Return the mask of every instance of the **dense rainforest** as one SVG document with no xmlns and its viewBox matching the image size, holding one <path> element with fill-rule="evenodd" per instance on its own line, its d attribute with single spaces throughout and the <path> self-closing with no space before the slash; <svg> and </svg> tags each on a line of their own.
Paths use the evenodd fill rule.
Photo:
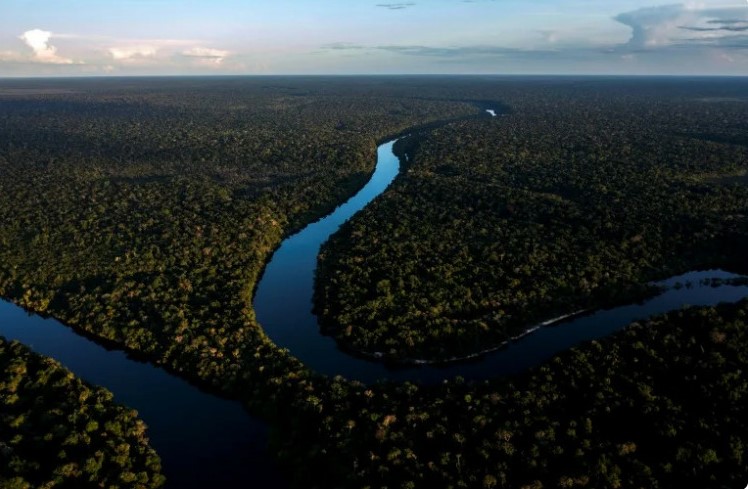
<svg viewBox="0 0 748 489">
<path fill-rule="evenodd" d="M 475 384 L 453 381 L 437 387 L 425 388 L 407 384 L 381 393 L 373 389 L 350 409 L 359 413 L 352 422 L 360 431 L 362 421 L 369 438 L 358 442 L 371 451 L 368 460 L 358 460 L 360 473 L 370 474 L 371 487 L 466 487 L 547 488 L 586 487 L 605 488 L 740 487 L 748 477 L 746 464 L 748 431 L 744 413 L 748 396 L 748 382 L 743 374 L 748 364 L 748 300 L 735 305 L 692 309 L 634 324 L 611 337 L 579 346 L 518 377 Z"/>
<path fill-rule="evenodd" d="M 502 99 L 516 109 L 509 118 L 457 123 L 400 141 L 400 151 L 408 151 L 412 164 L 391 189 L 354 219 L 326 245 L 318 272 L 317 307 L 327 327 L 343 344 L 356 351 L 382 354 L 393 359 L 440 359 L 463 356 L 498 345 L 535 324 L 571 312 L 610 304 L 638 295 L 646 282 L 707 266 L 746 266 L 748 187 L 736 181 L 748 170 L 748 150 L 740 130 L 748 122 L 744 105 L 721 101 L 697 100 L 685 93 L 665 97 L 657 91 L 614 95 L 598 90 L 550 90 L 502 93 Z"/>
<path fill-rule="evenodd" d="M 0 81 L 0 294 L 31 310 L 52 315 L 93 336 L 113 342 L 191 380 L 237 398 L 274 427 L 273 449 L 290 468 L 291 480 L 304 487 L 667 487 L 684 476 L 718 488 L 743 477 L 746 431 L 737 410 L 744 404 L 744 305 L 672 315 L 571 352 L 522 377 L 476 384 L 454 379 L 435 387 L 383 383 L 369 386 L 316 374 L 267 339 L 254 319 L 250 298 L 263 266 L 283 238 L 353 193 L 373 169 L 376 143 L 418 125 L 432 127 L 399 144 L 410 156 L 404 176 L 371 209 L 356 217 L 324 251 L 317 302 L 330 331 L 351 348 L 371 351 L 382 348 L 396 358 L 469 352 L 481 343 L 495 344 L 530 322 L 577 307 L 590 307 L 640 292 L 643 281 L 697 265 L 741 266 L 739 248 L 746 245 L 745 142 L 745 89 L 738 81 L 518 79 L 484 77 L 266 78 Z M 484 103 L 508 105 L 510 116 L 472 120 Z M 703 405 L 689 406 L 695 384 L 672 379 L 697 379 Z"/>
<path fill-rule="evenodd" d="M 110 391 L 85 384 L 54 360 L 34 354 L 16 342 L 8 342 L 0 336 L 0 487 L 7 489 L 50 488 L 118 488 L 147 489 L 161 487 L 164 483 L 159 457 L 148 444 L 145 424 L 137 418 L 137 413 L 114 403 Z"/>
</svg>

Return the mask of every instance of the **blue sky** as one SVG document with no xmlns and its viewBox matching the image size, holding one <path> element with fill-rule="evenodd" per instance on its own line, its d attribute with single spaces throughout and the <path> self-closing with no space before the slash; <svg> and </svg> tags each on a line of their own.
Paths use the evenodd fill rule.
<svg viewBox="0 0 748 489">
<path fill-rule="evenodd" d="M 748 75 L 748 2 L 744 0 L 717 0 L 671 4 L 636 0 L 408 0 L 401 2 L 386 0 L 264 0 L 0 0 L 0 76 L 77 75 L 278 74 L 488 73 L 493 74 L 655 74 Z"/>
</svg>

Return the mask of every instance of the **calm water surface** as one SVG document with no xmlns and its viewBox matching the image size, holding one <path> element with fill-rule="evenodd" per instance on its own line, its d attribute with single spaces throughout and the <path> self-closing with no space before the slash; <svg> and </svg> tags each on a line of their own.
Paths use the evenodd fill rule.
<svg viewBox="0 0 748 489">
<path fill-rule="evenodd" d="M 381 380 L 433 383 L 459 375 L 467 379 L 484 379 L 517 373 L 542 362 L 555 354 L 583 341 L 606 336 L 632 322 L 689 305 L 706 306 L 748 298 L 748 287 L 727 285 L 713 287 L 699 283 L 704 278 L 730 279 L 738 276 L 719 270 L 697 271 L 659 282 L 669 290 L 646 302 L 600 311 L 543 328 L 477 360 L 440 366 L 413 366 L 393 369 L 378 362 L 352 356 L 340 350 L 332 338 L 320 334 L 316 316 L 311 313 L 315 270 L 320 247 L 342 224 L 387 188 L 399 172 L 399 159 L 392 153 L 393 141 L 379 146 L 376 170 L 368 184 L 357 194 L 329 215 L 285 240 L 270 261 L 256 290 L 254 305 L 258 320 L 272 340 L 318 372 L 371 383 Z M 39 353 L 55 358 L 86 381 L 106 387 L 114 393 L 116 401 L 136 409 L 148 425 L 151 442 L 162 458 L 169 489 L 235 487 L 258 487 L 281 488 L 286 485 L 265 450 L 268 433 L 264 424 L 248 415 L 239 402 L 225 400 L 205 392 L 155 366 L 134 360 L 121 351 L 107 349 L 82 336 L 55 320 L 33 315 L 6 301 L 0 301 L 0 335 L 20 341 Z M 693 287 L 673 288 L 675 282 L 693 282 Z"/>
<path fill-rule="evenodd" d="M 148 426 L 148 433 L 152 446 L 162 458 L 164 474 L 168 479 L 166 487 L 172 489 L 192 489 L 242 487 L 249 481 L 256 483 L 256 487 L 281 488 L 286 485 L 266 450 L 268 434 L 266 425 L 250 416 L 239 402 L 226 400 L 205 392 L 183 380 L 153 365 L 131 359 L 122 351 L 110 350 L 76 333 L 70 328 L 55 320 L 29 314 L 21 308 L 7 301 L 0 301 L 0 335 L 10 340 L 17 340 L 39 353 L 56 359 L 87 382 L 105 387 L 114 393 L 115 401 L 135 409 Z"/>
<path fill-rule="evenodd" d="M 272 258 L 258 284 L 253 304 L 258 321 L 272 340 L 317 372 L 332 376 L 338 375 L 368 383 L 384 380 L 434 383 L 457 376 L 479 380 L 518 373 L 547 359 L 555 354 L 581 342 L 606 336 L 634 321 L 688 306 L 709 306 L 724 302 L 735 302 L 748 296 L 748 287 L 724 285 L 716 288 L 697 283 L 702 279 L 739 277 L 720 270 L 695 271 L 657 283 L 667 287 L 679 282 L 696 282 L 692 288 L 671 289 L 646 302 L 600 311 L 543 328 L 481 358 L 467 362 L 438 365 L 391 367 L 372 359 L 357 357 L 340 349 L 333 337 L 321 335 L 317 317 L 312 313 L 313 303 L 314 277 L 320 247 L 347 220 L 385 190 L 399 173 L 399 160 L 392 152 L 393 142 L 379 146 L 376 171 L 371 181 L 356 195 L 325 218 L 311 224 L 283 242 Z"/>
</svg>

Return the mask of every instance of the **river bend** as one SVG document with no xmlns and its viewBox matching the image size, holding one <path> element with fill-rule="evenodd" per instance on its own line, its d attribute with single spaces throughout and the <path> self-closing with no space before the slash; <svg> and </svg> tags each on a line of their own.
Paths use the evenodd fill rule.
<svg viewBox="0 0 748 489">
<path fill-rule="evenodd" d="M 312 312 L 314 277 L 320 247 L 345 222 L 385 190 L 399 173 L 400 163 L 393 150 L 394 140 L 378 146 L 376 168 L 369 182 L 354 196 L 330 214 L 283 241 L 267 266 L 255 293 L 254 306 L 258 320 L 272 340 L 319 373 L 342 376 L 369 383 L 382 380 L 434 383 L 456 376 L 477 380 L 513 374 L 529 368 L 582 341 L 606 336 L 632 322 L 689 305 L 714 305 L 721 302 L 735 302 L 748 296 L 748 286 L 722 285 L 716 288 L 702 279 L 730 279 L 738 276 L 719 270 L 695 271 L 658 283 L 667 290 L 649 301 L 599 311 L 538 329 L 505 347 L 469 362 L 391 368 L 379 362 L 354 356 L 340 350 L 332 337 L 321 335 L 317 319 Z M 148 426 L 149 439 L 162 459 L 168 488 L 239 487 L 250 481 L 257 487 L 283 488 L 286 484 L 265 449 L 268 437 L 266 424 L 248 415 L 239 402 L 222 399 L 152 365 L 134 360 L 121 351 L 108 349 L 80 335 L 58 321 L 31 314 L 9 301 L 0 301 L 0 335 L 20 341 L 39 353 L 55 358 L 84 380 L 105 387 L 114 393 L 115 400 L 136 409 Z M 688 287 L 673 287 L 678 282 L 693 284 Z"/>
</svg>

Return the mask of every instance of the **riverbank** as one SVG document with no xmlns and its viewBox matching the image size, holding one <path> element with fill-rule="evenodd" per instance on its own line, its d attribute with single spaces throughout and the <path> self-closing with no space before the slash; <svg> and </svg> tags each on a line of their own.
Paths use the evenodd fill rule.
<svg viewBox="0 0 748 489">
<path fill-rule="evenodd" d="M 541 363 L 560 348 L 606 334 L 607 327 L 688 303 L 728 300 L 743 293 L 732 286 L 692 290 L 694 295 L 667 295 L 643 308 L 595 314 L 571 327 L 544 328 L 507 347 L 494 363 L 475 361 L 461 371 L 476 382 L 462 384 L 453 370 L 417 367 L 362 372 L 374 379 L 368 384 L 352 381 L 359 373 L 325 349 L 318 372 L 330 368 L 331 376 L 315 373 L 265 336 L 248 304 L 258 268 L 280 242 L 292 219 L 323 201 L 325 209 L 341 194 L 324 190 L 324 183 L 347 182 L 345 169 L 368 169 L 373 137 L 408 125 L 406 118 L 422 120 L 448 105 L 431 101 L 422 106 L 392 95 L 374 97 L 379 81 L 349 99 L 337 92 L 358 81 L 348 79 L 331 89 L 327 79 L 319 91 L 334 95 L 265 96 L 273 90 L 263 86 L 248 94 L 239 85 L 256 82 L 228 80 L 223 96 L 213 82 L 199 82 L 208 89 L 183 93 L 169 81 L 149 81 L 161 87 L 156 99 L 165 104 L 150 108 L 135 90 L 114 94 L 125 122 L 106 126 L 94 114 L 111 114 L 107 102 L 95 106 L 97 93 L 75 103 L 4 105 L 4 170 L 0 183 L 0 244 L 0 292 L 142 353 L 180 373 L 243 400 L 277 429 L 271 436 L 272 450 L 285 460 L 281 470 L 300 487 L 434 487 L 485 484 L 499 479 L 516 488 L 541 479 L 555 485 L 571 466 L 580 474 L 601 455 L 617 457 L 619 439 L 609 438 L 608 450 L 574 458 L 570 455 L 583 446 L 563 437 L 573 426 L 543 426 L 540 442 L 537 423 L 546 422 L 549 397 L 528 384 L 520 394 L 500 378 L 538 364 L 541 374 L 554 367 L 558 376 L 546 381 L 550 396 L 560 391 L 570 361 Z M 534 132 L 527 154 L 548 138 L 561 133 L 563 140 L 551 149 L 600 147 L 603 125 L 586 125 L 590 114 L 608 113 L 614 122 L 640 109 L 647 122 L 629 126 L 653 131 L 638 146 L 616 136 L 615 147 L 644 148 L 674 126 L 739 120 L 745 115 L 720 106 L 704 113 L 664 91 L 628 79 L 623 89 L 588 80 L 600 98 L 565 83 L 518 83 L 478 80 L 487 99 L 501 97 L 514 102 L 517 117 L 504 118 L 516 143 L 536 127 L 517 127 L 525 119 L 536 125 L 550 119 L 555 125 Z M 472 121 L 466 143 L 476 143 L 460 154 L 481 156 L 465 167 L 441 165 L 429 178 L 451 178 L 447 190 L 464 178 L 474 187 L 506 167 L 480 165 L 493 155 L 520 155 L 522 148 L 486 149 L 494 141 L 479 130 L 484 121 Z M 684 202 L 669 194 L 670 209 L 678 211 L 706 199 L 708 216 L 721 217 L 720 209 L 745 205 L 738 188 L 695 188 Z M 387 80 L 388 91 L 407 85 L 407 96 L 420 95 L 436 85 L 435 96 L 474 98 L 469 80 L 392 80 Z M 677 159 L 690 169 L 745 161 L 738 147 L 697 146 L 681 138 L 677 147 L 713 158 Z M 619 237 L 628 254 L 650 270 L 652 254 L 641 254 L 641 225 L 659 221 L 662 214 L 651 212 L 629 216 L 636 227 Z M 547 201 L 569 206 L 549 192 L 516 195 L 513 212 L 543 207 Z M 394 219 L 382 219 L 363 239 L 393 240 L 405 209 Z M 601 391 L 603 407 L 634 374 L 644 381 L 649 371 L 624 371 Z M 273 108 L 270 114 L 253 112 L 225 121 L 221 102 Z M 581 399 L 594 372 L 582 366 L 577 383 L 563 385 L 569 399 Z M 583 214 L 572 229 L 586 229 L 595 222 L 616 224 L 628 215 Z M 722 235 L 712 220 L 680 242 L 687 245 Z M 482 249 L 508 245 L 501 228 L 491 228 L 480 243 Z M 621 397 L 630 403 L 625 419 L 635 419 L 636 408 L 648 408 L 635 389 Z M 144 114 L 158 122 L 151 131 L 126 125 Z M 605 208 L 617 213 L 628 194 L 608 194 Z M 741 227 L 719 243 L 741 250 Z M 144 167 L 121 164 L 122 157 L 145 165 L 160 154 L 168 164 Z M 559 172 L 547 160 L 537 159 L 551 169 L 535 181 L 550 184 Z M 615 257 L 592 263 L 604 273 L 620 263 Z M 655 449 L 654 469 L 675 459 Z M 392 254 L 388 263 L 406 270 L 407 256 Z M 561 448 L 570 458 L 545 458 L 542 451 Z M 178 107 L 183 120 L 170 119 L 160 107 Z M 676 253 L 670 234 L 660 240 L 666 253 Z M 513 296 L 533 291 L 530 283 L 510 289 Z M 426 240 L 406 240 L 426 250 L 439 248 Z M 432 143 L 451 136 L 453 128 L 439 129 Z M 33 151 L 16 151 L 27 138 L 34 137 Z M 56 139 L 51 127 L 66 127 L 72 133 Z M 629 161 L 657 163 L 660 174 L 666 163 L 652 157 Z M 710 90 L 725 91 L 731 83 L 719 79 Z M 38 121 L 26 116 L 29 107 L 46 115 Z M 511 418 L 505 407 L 517 401 L 518 418 Z M 564 408 L 573 416 L 584 407 L 572 402 Z M 413 371 L 423 371 L 424 381 L 409 382 Z M 247 126 L 248 121 L 270 121 L 272 127 Z M 553 462 L 545 475 L 536 471 L 547 459 Z M 571 270 L 580 270 L 572 261 L 554 260 Z M 657 119 L 660 114 L 679 114 L 677 121 Z M 680 351 L 674 346 L 658 358 L 670 358 Z M 258 134 L 268 136 L 257 147 L 251 144 Z M 489 217 L 510 208 L 491 206 Z M 505 124 L 483 115 L 487 126 Z M 721 412 L 731 406 L 717 401 L 713 407 Z M 656 144 L 657 150 L 668 156 L 671 148 Z M 474 198 L 463 207 L 477 213 Z M 612 418 L 602 410 L 594 422 Z M 286 79 L 287 85 L 317 83 Z M 667 377 L 667 363 L 655 370 Z M 132 155 L 133 133 L 140 144 Z M 605 468 L 615 475 L 617 460 Z M 690 444 L 699 455 L 708 448 Z M 462 220 L 459 236 L 469 236 Z M 513 421 L 529 421 L 520 431 Z M 739 424 L 730 433 L 740 440 Z M 568 418 L 580 427 L 587 421 Z M 612 129 L 625 135 L 626 126 Z"/>
<path fill-rule="evenodd" d="M 117 349 L 110 343 L 102 344 L 53 319 L 33 314 L 14 304 L 0 299 L 0 335 L 20 342 L 37 352 L 55 359 L 80 378 L 91 384 L 103 386 L 113 393 L 115 401 L 135 410 L 148 427 L 147 436 L 152 447 L 161 458 L 167 482 L 164 488 L 199 489 L 217 484 L 229 486 L 243 480 L 256 480 L 273 487 L 283 488 L 287 485 L 273 458 L 267 453 L 268 431 L 265 423 L 251 416 L 239 401 L 225 399 L 191 384 L 159 367 Z"/>
</svg>

